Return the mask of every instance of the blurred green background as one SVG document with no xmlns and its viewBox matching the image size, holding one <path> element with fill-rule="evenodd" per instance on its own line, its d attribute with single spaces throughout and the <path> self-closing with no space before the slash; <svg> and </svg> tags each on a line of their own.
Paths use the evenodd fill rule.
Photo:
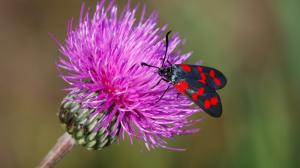
<svg viewBox="0 0 300 168">
<path fill-rule="evenodd" d="M 203 60 L 205 65 L 216 67 L 226 73 L 229 83 L 221 92 L 224 112 L 221 119 L 214 119 L 204 115 L 206 121 L 198 125 L 202 130 L 199 134 L 177 137 L 169 141 L 170 145 L 188 148 L 186 152 L 177 152 L 159 149 L 148 152 L 141 142 L 135 141 L 133 145 L 126 141 L 111 146 L 102 151 L 90 152 L 81 147 L 77 147 L 59 163 L 57 167 L 94 167 L 117 168 L 121 167 L 166 168 L 189 168 L 202 167 L 222 168 L 226 167 L 235 168 L 281 168 L 300 167 L 299 129 L 300 95 L 300 63 L 300 0 L 184 0 L 150 0 L 144 1 L 140 0 L 141 4 L 145 3 L 148 7 L 148 11 L 156 10 L 160 13 L 159 22 L 160 26 L 168 22 L 170 29 L 179 32 L 181 36 L 187 40 L 184 51 L 194 50 L 193 57 L 187 62 L 192 63 L 199 59 Z M 63 132 L 56 116 L 60 102 L 65 93 L 62 89 L 67 85 L 58 76 L 55 66 L 55 62 L 60 54 L 54 41 L 49 37 L 48 32 L 55 34 L 62 42 L 66 35 L 66 21 L 72 17 L 78 18 L 82 1 L 74 0 L 53 0 L 49 1 L 33 0 L 13 0 L 7 1 L 1 0 L 0 11 L 0 73 L 1 77 L 0 88 L 0 104 L 1 108 L 0 127 L 1 136 L 0 145 L 0 167 L 33 167 L 37 165 Z M 86 3 L 94 9 L 96 1 L 89 1 Z M 118 1 L 119 5 L 123 7 L 126 1 Z"/>
</svg>

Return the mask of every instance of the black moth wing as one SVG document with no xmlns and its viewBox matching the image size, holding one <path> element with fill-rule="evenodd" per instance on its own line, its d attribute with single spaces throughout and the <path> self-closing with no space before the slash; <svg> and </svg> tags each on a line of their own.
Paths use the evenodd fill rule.
<svg viewBox="0 0 300 168">
<path fill-rule="evenodd" d="M 201 82 L 206 83 L 210 87 L 214 88 L 216 90 L 222 89 L 226 84 L 227 82 L 227 80 L 224 74 L 218 70 L 214 68 L 204 66 L 192 65 L 187 65 L 191 67 L 191 73 L 187 74 L 192 78 L 199 78 L 198 80 Z"/>
<path fill-rule="evenodd" d="M 222 114 L 222 105 L 220 97 L 216 91 L 210 87 L 201 83 L 200 83 L 195 80 L 188 78 L 190 79 L 186 79 L 189 84 L 189 88 L 185 90 L 186 95 L 197 105 L 208 114 L 213 117 L 220 117 Z"/>
<path fill-rule="evenodd" d="M 174 77 L 175 84 L 179 81 L 185 81 L 188 85 L 185 90 L 184 94 L 188 96 L 192 101 L 200 107 L 212 117 L 220 117 L 222 113 L 222 105 L 220 97 L 215 90 L 223 88 L 226 84 L 226 79 L 224 75 L 220 71 L 213 68 L 202 66 L 182 64 L 178 64 L 173 68 L 175 69 L 174 73 L 175 79 Z"/>
</svg>

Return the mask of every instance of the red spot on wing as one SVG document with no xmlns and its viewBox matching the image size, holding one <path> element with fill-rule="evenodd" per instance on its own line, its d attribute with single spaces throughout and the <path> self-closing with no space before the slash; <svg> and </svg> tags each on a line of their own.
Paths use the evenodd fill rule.
<svg viewBox="0 0 300 168">
<path fill-rule="evenodd" d="M 192 70 L 190 66 L 186 64 L 180 64 L 180 66 L 183 70 L 187 72 L 191 72 Z"/>
<path fill-rule="evenodd" d="M 200 82 L 204 84 L 206 84 L 206 77 L 205 73 L 202 72 L 200 73 L 200 77 L 201 79 L 197 81 Z"/>
<path fill-rule="evenodd" d="M 214 81 L 217 86 L 220 86 L 221 84 L 221 80 L 217 78 L 214 78 Z"/>
<path fill-rule="evenodd" d="M 195 93 L 193 94 L 192 95 L 192 100 L 197 101 L 198 99 L 198 95 L 199 94 Z"/>
<path fill-rule="evenodd" d="M 214 106 L 218 104 L 218 100 L 217 97 L 212 97 L 210 101 L 211 104 L 214 105 Z"/>
<path fill-rule="evenodd" d="M 197 92 L 198 95 L 203 95 L 205 91 L 205 89 L 203 88 L 199 88 Z"/>
<path fill-rule="evenodd" d="M 213 78 L 215 78 L 215 74 L 214 70 L 210 70 L 209 75 Z"/>
<path fill-rule="evenodd" d="M 214 70 L 210 70 L 209 75 L 213 78 L 214 82 L 217 86 L 220 86 L 221 84 L 221 80 L 216 77 L 215 75 L 215 71 Z"/>
<path fill-rule="evenodd" d="M 206 109 L 210 108 L 211 104 L 210 100 L 208 99 L 207 98 L 204 102 L 204 108 L 206 108 Z"/>
<path fill-rule="evenodd" d="M 207 109 L 211 107 L 212 106 L 216 106 L 217 105 L 219 101 L 217 97 L 213 97 L 210 99 L 205 99 L 204 102 L 204 108 Z"/>
<path fill-rule="evenodd" d="M 206 76 L 205 73 L 201 73 L 200 76 L 203 80 L 206 80 Z"/>
<path fill-rule="evenodd" d="M 183 80 L 180 80 L 179 82 L 175 84 L 175 87 L 180 93 L 185 94 L 185 90 L 189 88 L 189 86 L 187 82 Z"/>
<path fill-rule="evenodd" d="M 197 68 L 199 72 L 202 72 L 203 70 L 203 68 L 199 66 L 198 68 Z"/>
<path fill-rule="evenodd" d="M 192 100 L 197 101 L 198 100 L 198 96 L 200 96 L 204 94 L 205 90 L 204 88 L 199 88 L 197 92 L 193 94 L 192 95 Z"/>
<path fill-rule="evenodd" d="M 201 79 L 202 80 L 198 80 L 198 82 L 205 84 L 206 84 L 206 81 Z"/>
</svg>

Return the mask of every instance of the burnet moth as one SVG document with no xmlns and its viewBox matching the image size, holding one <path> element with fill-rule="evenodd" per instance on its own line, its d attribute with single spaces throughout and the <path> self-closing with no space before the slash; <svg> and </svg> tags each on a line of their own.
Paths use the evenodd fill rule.
<svg viewBox="0 0 300 168">
<path fill-rule="evenodd" d="M 169 39 L 168 37 L 171 32 L 170 30 L 166 35 L 166 49 L 164 57 L 162 61 L 161 67 L 158 67 L 142 62 L 141 65 L 156 68 L 158 69 L 158 74 L 162 77 L 155 86 L 159 85 L 162 80 L 171 84 L 167 88 L 159 99 L 158 101 L 161 99 L 170 87 L 172 85 L 182 94 L 187 96 L 197 105 L 212 117 L 220 117 L 222 113 L 222 106 L 220 97 L 216 91 L 224 87 L 227 81 L 226 78 L 219 70 L 209 67 L 197 65 L 181 64 L 170 64 L 167 58 L 167 54 Z M 169 65 L 170 66 L 165 66 L 165 60 Z"/>
</svg>

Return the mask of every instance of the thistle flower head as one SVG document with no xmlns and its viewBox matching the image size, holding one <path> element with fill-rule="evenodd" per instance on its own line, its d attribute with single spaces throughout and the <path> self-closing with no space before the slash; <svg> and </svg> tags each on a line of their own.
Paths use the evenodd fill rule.
<svg viewBox="0 0 300 168">
<path fill-rule="evenodd" d="M 177 92 L 174 88 L 170 89 L 160 101 L 155 103 L 160 97 L 169 84 L 162 82 L 154 88 L 153 87 L 160 78 L 156 70 L 148 67 L 142 67 L 140 63 L 145 62 L 153 65 L 160 66 L 165 52 L 165 37 L 166 26 L 161 28 L 157 26 L 157 13 L 153 12 L 148 18 L 146 14 L 145 6 L 142 10 L 140 18 L 136 18 L 137 8 L 131 9 L 129 2 L 121 12 L 112 0 L 107 6 L 103 0 L 96 7 L 95 13 L 91 16 L 89 11 L 82 7 L 78 26 L 74 28 L 71 19 L 68 23 L 67 35 L 65 45 L 60 44 L 60 50 L 63 56 L 59 60 L 57 64 L 61 76 L 70 86 L 66 89 L 70 92 L 65 99 L 63 109 L 66 109 L 70 103 L 74 103 L 69 110 L 77 111 L 75 116 L 79 117 L 85 114 L 91 119 L 98 118 L 95 120 L 91 120 L 89 124 L 93 126 L 93 132 L 106 131 L 105 137 L 116 138 L 122 138 L 127 134 L 131 139 L 136 138 L 144 141 L 148 149 L 157 147 L 168 148 L 165 139 L 178 135 L 196 132 L 199 129 L 186 129 L 196 122 L 188 118 L 199 110 L 191 108 L 192 103 L 184 96 L 177 96 Z M 176 33 L 170 38 L 168 52 L 168 61 L 173 64 L 178 64 L 184 62 L 192 53 L 181 54 L 180 50 L 175 48 L 182 44 L 182 41 Z M 87 121 L 86 119 L 80 121 L 80 125 L 75 125 L 80 129 Z M 63 113 L 64 120 L 67 120 L 66 113 Z"/>
</svg>

